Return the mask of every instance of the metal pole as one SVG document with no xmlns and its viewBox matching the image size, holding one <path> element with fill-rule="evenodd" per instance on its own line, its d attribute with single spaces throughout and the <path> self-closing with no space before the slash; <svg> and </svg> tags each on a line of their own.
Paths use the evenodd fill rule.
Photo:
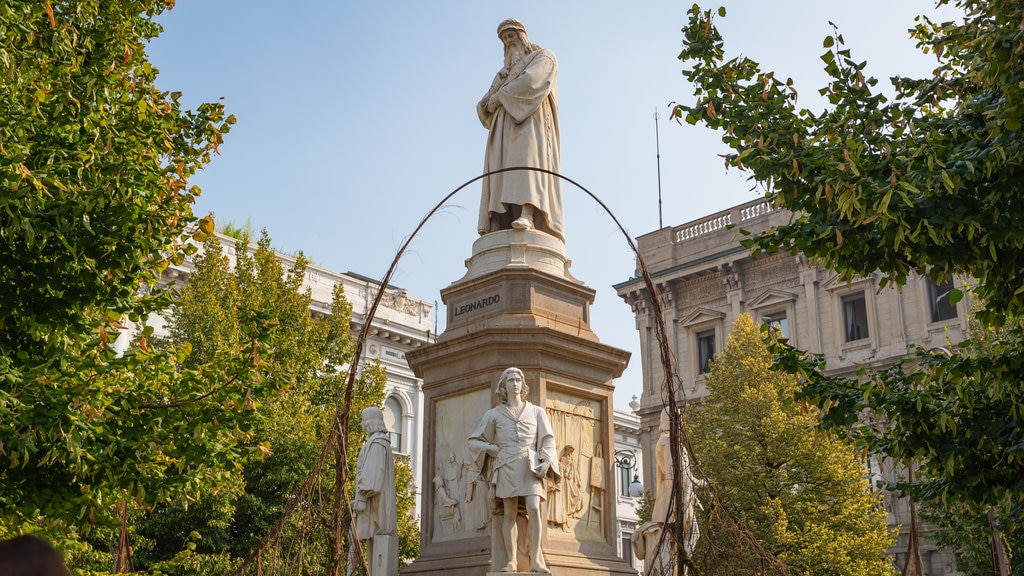
<svg viewBox="0 0 1024 576">
<path fill-rule="evenodd" d="M 658 205 L 659 229 L 663 228 L 662 205 L 661 173 L 660 168 L 660 138 L 658 122 L 659 116 L 655 108 L 654 115 L 656 134 L 656 149 L 657 169 L 658 191 Z"/>
</svg>

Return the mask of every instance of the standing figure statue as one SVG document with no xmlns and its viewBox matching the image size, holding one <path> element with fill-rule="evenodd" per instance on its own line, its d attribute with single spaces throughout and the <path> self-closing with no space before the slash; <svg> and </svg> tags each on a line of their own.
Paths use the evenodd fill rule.
<svg viewBox="0 0 1024 576">
<path fill-rule="evenodd" d="M 523 24 L 514 18 L 499 23 L 497 33 L 504 45 L 504 65 L 496 75 L 489 90 L 477 105 L 477 113 L 484 127 L 489 130 L 484 165 L 484 172 L 513 167 L 539 168 L 558 173 L 560 169 L 560 140 L 557 107 L 557 60 L 552 52 L 529 41 Z M 564 221 L 559 177 L 532 170 L 514 170 L 486 177 L 483 183 L 478 230 L 481 235 L 508 228 L 522 230 L 537 229 L 564 241 Z"/>
<path fill-rule="evenodd" d="M 659 437 L 655 447 L 656 479 L 656 497 L 651 519 L 637 528 L 638 538 L 634 539 L 633 547 L 637 557 L 653 563 L 654 569 L 652 573 L 661 576 L 670 575 L 674 556 L 670 546 L 664 546 L 659 550 L 657 546 L 662 531 L 668 530 L 671 535 L 674 531 L 668 527 L 676 522 L 672 503 L 673 481 L 677 476 L 681 484 L 683 516 L 682 520 L 683 538 L 682 546 L 688 556 L 692 555 L 700 536 L 695 510 L 702 507 L 694 491 L 694 486 L 704 486 L 707 482 L 694 476 L 690 468 L 688 452 L 684 445 L 680 452 L 680 468 L 677 474 L 672 461 L 671 422 L 669 411 L 665 408 L 660 415 Z M 687 568 L 683 566 L 681 572 L 683 576 L 687 575 Z M 670 536 L 665 542 L 673 542 Z"/>
<path fill-rule="evenodd" d="M 496 392 L 500 400 L 499 405 L 487 411 L 468 439 L 469 456 L 479 463 L 481 473 L 492 484 L 495 500 L 500 502 L 502 516 L 500 527 L 492 522 L 492 569 L 507 572 L 518 572 L 518 547 L 519 537 L 517 523 L 521 501 L 526 510 L 528 551 L 531 572 L 550 573 L 544 561 L 541 543 L 545 519 L 541 515 L 541 501 L 546 497 L 545 478 L 561 479 L 553 430 L 544 409 L 526 401 L 527 389 L 523 372 L 517 368 L 507 368 L 498 380 Z"/>
<path fill-rule="evenodd" d="M 397 509 L 394 461 L 389 437 L 382 411 L 376 407 L 368 407 L 361 412 L 361 428 L 368 436 L 359 453 L 355 477 L 355 498 L 352 503 L 355 525 L 355 540 L 366 543 L 366 560 L 369 567 L 369 576 L 396 576 L 398 568 Z M 352 573 L 358 563 L 354 548 L 358 543 L 354 541 L 350 551 L 349 572 Z"/>
</svg>

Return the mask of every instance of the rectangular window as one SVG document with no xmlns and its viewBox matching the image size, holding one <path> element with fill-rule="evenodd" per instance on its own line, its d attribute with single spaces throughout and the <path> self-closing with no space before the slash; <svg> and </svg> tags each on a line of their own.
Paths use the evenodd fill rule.
<svg viewBox="0 0 1024 576">
<path fill-rule="evenodd" d="M 623 532 L 621 538 L 621 545 L 622 549 L 621 553 L 621 557 L 630 567 L 634 567 L 634 561 L 632 551 L 632 534 L 627 532 Z"/>
<path fill-rule="evenodd" d="M 629 492 L 629 488 L 632 481 L 631 475 L 631 470 L 622 466 L 618 466 L 619 470 L 619 495 L 626 497 L 630 496 Z"/>
<path fill-rule="evenodd" d="M 864 292 L 847 295 L 842 298 L 845 341 L 850 342 L 868 338 L 869 334 L 866 301 Z"/>
<path fill-rule="evenodd" d="M 787 314 L 783 311 L 764 315 L 762 318 L 762 322 L 779 331 L 783 338 L 789 338 L 788 323 Z"/>
<path fill-rule="evenodd" d="M 956 306 L 950 303 L 949 297 L 954 288 L 952 278 L 938 285 L 932 278 L 927 278 L 929 301 L 932 322 L 938 322 L 953 319 L 957 317 Z"/>
<path fill-rule="evenodd" d="M 715 331 L 711 330 L 696 334 L 698 358 L 699 373 L 704 374 L 710 372 L 710 362 L 715 353 Z"/>
</svg>

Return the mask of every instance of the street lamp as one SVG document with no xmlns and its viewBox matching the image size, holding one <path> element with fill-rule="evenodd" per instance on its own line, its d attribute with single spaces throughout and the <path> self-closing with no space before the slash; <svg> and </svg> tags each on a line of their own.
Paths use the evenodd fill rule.
<svg viewBox="0 0 1024 576">
<path fill-rule="evenodd" d="M 635 451 L 617 450 L 614 454 L 615 465 L 628 472 L 633 471 L 636 467 L 637 459 Z M 636 472 L 634 472 L 632 481 L 628 487 L 628 495 L 635 498 L 641 496 L 644 490 L 644 486 L 640 481 Z"/>
</svg>

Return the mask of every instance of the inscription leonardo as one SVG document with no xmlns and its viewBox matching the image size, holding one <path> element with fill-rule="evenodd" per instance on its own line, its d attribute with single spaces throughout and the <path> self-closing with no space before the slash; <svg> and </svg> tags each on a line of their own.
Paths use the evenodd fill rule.
<svg viewBox="0 0 1024 576">
<path fill-rule="evenodd" d="M 453 317 L 455 317 L 470 312 L 481 310 L 487 307 L 500 303 L 501 299 L 500 293 L 492 296 L 485 297 L 475 301 L 453 308 Z"/>
</svg>

